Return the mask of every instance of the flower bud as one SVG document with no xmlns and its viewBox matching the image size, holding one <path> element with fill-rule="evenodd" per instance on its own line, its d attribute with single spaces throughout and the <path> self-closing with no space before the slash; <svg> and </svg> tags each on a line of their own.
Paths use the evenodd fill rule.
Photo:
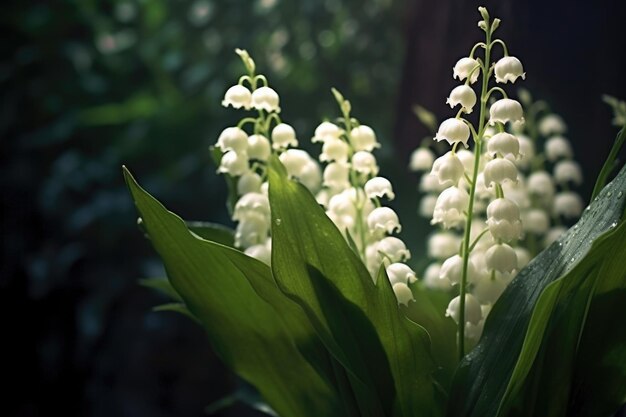
<svg viewBox="0 0 626 417">
<path fill-rule="evenodd" d="M 520 155 L 520 143 L 517 137 L 511 134 L 504 132 L 496 134 L 487 141 L 488 154 L 504 157 L 510 156 L 514 159 Z"/>
<path fill-rule="evenodd" d="M 463 57 L 457 61 L 453 69 L 453 78 L 457 78 L 461 81 L 466 79 L 466 78 L 470 77 L 470 82 L 471 84 L 475 83 L 478 79 L 480 72 L 479 68 L 480 64 L 475 59 L 467 57 Z"/>
<path fill-rule="evenodd" d="M 509 159 L 498 158 L 488 162 L 485 166 L 483 174 L 484 174 L 484 180 L 487 187 L 491 187 L 493 183 L 502 184 L 506 181 L 516 182 L 518 178 L 518 172 L 516 167 Z"/>
<path fill-rule="evenodd" d="M 218 139 L 216 146 L 223 152 L 231 151 L 240 152 L 246 152 L 248 145 L 247 136 L 246 132 L 241 129 L 237 127 L 230 127 L 223 130 Z"/>
<path fill-rule="evenodd" d="M 468 114 L 472 112 L 473 107 L 476 103 L 477 99 L 474 90 L 470 87 L 466 85 L 461 85 L 456 87 L 451 91 L 450 95 L 447 99 L 446 103 L 452 108 L 460 104 L 464 112 Z"/>
<path fill-rule="evenodd" d="M 393 286 L 397 283 L 404 283 L 402 284 L 414 283 L 417 279 L 415 272 L 407 265 L 402 263 L 392 263 L 386 267 L 386 271 L 390 282 Z"/>
<path fill-rule="evenodd" d="M 322 147 L 322 152 L 319 157 L 321 162 L 327 162 L 334 161 L 342 163 L 346 163 L 348 159 L 349 155 L 350 149 L 349 145 L 344 141 L 340 139 L 327 138 Z"/>
<path fill-rule="evenodd" d="M 399 304 L 402 304 L 408 306 L 409 302 L 414 300 L 413 295 L 409 287 L 404 283 L 397 283 L 392 286 L 392 288 Z"/>
<path fill-rule="evenodd" d="M 581 197 L 577 193 L 569 191 L 559 193 L 555 196 L 553 209 L 556 216 L 560 215 L 566 218 L 571 219 L 575 219 L 579 217 L 582 212 L 583 208 L 583 202 Z"/>
<path fill-rule="evenodd" d="M 358 151 L 353 155 L 351 160 L 353 169 L 357 172 L 362 174 L 369 175 L 377 176 L 379 169 L 375 157 L 370 153 L 366 151 Z"/>
<path fill-rule="evenodd" d="M 467 148 L 467 142 L 470 136 L 470 129 L 462 120 L 454 118 L 450 118 L 441 123 L 434 139 L 438 141 L 446 140 L 451 145 L 460 142 Z"/>
<path fill-rule="evenodd" d="M 271 134 L 272 142 L 272 146 L 274 149 L 281 150 L 287 149 L 290 145 L 294 147 L 298 146 L 298 142 L 295 131 L 289 124 L 281 123 L 274 127 Z"/>
<path fill-rule="evenodd" d="M 570 144 L 568 140 L 561 136 L 554 136 L 547 140 L 545 144 L 545 152 L 546 156 L 549 161 L 553 162 L 561 158 L 567 159 L 571 159 L 573 156 L 573 152 Z"/>
<path fill-rule="evenodd" d="M 279 101 L 279 97 L 275 90 L 269 87 L 264 86 L 255 90 L 252 94 L 251 101 L 252 99 L 252 107 L 258 110 L 264 110 L 268 112 L 280 112 Z"/>
<path fill-rule="evenodd" d="M 367 221 L 368 227 L 374 236 L 383 236 L 387 233 L 400 232 L 401 228 L 397 214 L 389 207 L 377 207 L 367 217 Z"/>
<path fill-rule="evenodd" d="M 572 182 L 577 185 L 581 184 L 583 180 L 582 173 L 580 166 L 575 161 L 571 160 L 564 160 L 557 163 L 554 168 L 554 177 L 557 184 L 565 185 L 569 182 Z"/>
<path fill-rule="evenodd" d="M 226 107 L 231 106 L 237 109 L 241 108 L 250 109 L 252 100 L 252 95 L 251 91 L 247 88 L 238 84 L 233 86 L 228 89 L 222 102 L 222 106 Z"/>
<path fill-rule="evenodd" d="M 464 167 L 457 155 L 452 152 L 448 152 L 441 157 L 435 160 L 432 168 L 431 175 L 436 175 L 439 181 L 442 186 L 451 187 L 449 186 L 457 185 L 464 172 Z"/>
<path fill-rule="evenodd" d="M 496 81 L 498 83 L 505 83 L 509 82 L 514 83 L 518 77 L 525 79 L 525 75 L 522 64 L 518 58 L 511 56 L 505 56 L 497 61 L 494 69 Z"/>
<path fill-rule="evenodd" d="M 235 177 L 243 174 L 249 171 L 248 157 L 245 152 L 238 153 L 234 151 L 229 151 L 222 155 L 217 172 L 220 173 L 225 173 Z"/>
<path fill-rule="evenodd" d="M 477 324 L 479 323 L 482 317 L 482 313 L 480 305 L 477 299 L 472 294 L 466 293 L 465 296 L 465 300 L 464 317 L 466 322 Z M 458 324 L 460 317 L 460 295 L 451 300 L 446 311 L 446 316 L 451 318 Z"/>
<path fill-rule="evenodd" d="M 271 154 L 271 146 L 269 140 L 265 137 L 261 135 L 252 135 L 247 138 L 248 146 L 248 156 L 250 159 L 254 159 L 262 161 L 267 161 L 267 160 Z"/>
<path fill-rule="evenodd" d="M 445 229 L 460 225 L 464 220 L 464 211 L 466 210 L 469 203 L 469 194 L 463 189 L 454 186 L 448 188 L 441 193 L 437 199 L 431 223 L 432 224 L 442 223 Z"/>
<path fill-rule="evenodd" d="M 521 104 L 517 101 L 512 99 L 504 98 L 492 104 L 490 108 L 490 117 L 489 124 L 493 125 L 498 122 L 504 124 L 508 122 L 524 122 L 523 111 Z"/>
<path fill-rule="evenodd" d="M 360 125 L 360 126 L 353 128 L 350 135 L 351 143 L 354 151 L 365 151 L 372 152 L 375 148 L 379 148 L 380 144 L 377 142 L 375 132 L 368 126 L 364 125 Z"/>
<path fill-rule="evenodd" d="M 486 265 L 489 271 L 495 270 L 501 272 L 511 272 L 517 268 L 517 256 L 512 247 L 503 243 L 501 244 L 497 244 L 488 249 L 485 255 Z"/>
<path fill-rule="evenodd" d="M 364 189 L 366 194 L 370 199 L 386 197 L 389 200 L 393 200 L 395 196 L 393 191 L 391 182 L 387 179 L 383 177 L 374 177 L 366 182 Z"/>
<path fill-rule="evenodd" d="M 424 147 L 419 147 L 412 152 L 411 159 L 409 166 L 410 170 L 415 172 L 426 171 L 431 170 L 434 160 L 435 156 L 433 152 L 429 149 Z"/>
</svg>

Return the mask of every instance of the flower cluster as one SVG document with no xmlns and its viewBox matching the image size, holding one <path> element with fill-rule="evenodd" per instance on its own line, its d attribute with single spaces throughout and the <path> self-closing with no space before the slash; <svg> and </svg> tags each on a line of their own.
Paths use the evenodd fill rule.
<svg viewBox="0 0 626 417">
<path fill-rule="evenodd" d="M 408 285 L 417 279 L 414 271 L 404 262 L 410 258 L 410 253 L 403 241 L 394 235 L 402 230 L 398 216 L 394 210 L 381 204 L 385 200 L 390 201 L 395 197 L 392 186 L 389 180 L 378 175 L 379 169 L 376 158 L 371 152 L 380 147 L 373 129 L 350 116 L 351 105 L 338 91 L 332 89 L 342 113 L 336 124 L 328 121 L 322 122 L 316 129 L 312 142 L 323 144 L 319 158 L 320 162 L 326 163 L 323 173 L 322 189 L 317 195 L 318 202 L 323 205 L 328 215 L 362 259 L 375 280 L 380 268 L 383 264 L 399 303 L 407 304 L 413 297 Z"/>
<path fill-rule="evenodd" d="M 433 261 L 424 272 L 424 285 L 441 289 L 459 288 L 459 296 L 452 299 L 446 312 L 458 324 L 461 338 L 477 339 L 481 334 L 484 320 L 493 304 L 513 277 L 531 258 L 526 250 L 516 245 L 523 234 L 522 212 L 515 191 L 519 186 L 521 178 L 518 166 L 524 155 L 524 148 L 517 136 L 509 132 L 512 126 L 524 125 L 524 113 L 521 103 L 509 97 L 500 86 L 489 87 L 493 75 L 497 84 L 513 83 L 526 77 L 519 58 L 510 55 L 502 39 L 492 39 L 492 35 L 500 23 L 499 19 L 491 20 L 485 8 L 479 8 L 483 19 L 478 25 L 486 33 L 486 41 L 477 43 L 468 56 L 460 59 L 453 68 L 453 77 L 463 82 L 451 91 L 447 100 L 451 108 L 458 108 L 457 116 L 444 120 L 439 126 L 433 140 L 450 144 L 452 149 L 437 159 L 427 145 L 418 148 L 411 156 L 411 169 L 423 172 L 419 188 L 426 194 L 420 202 L 420 214 L 431 219 L 431 224 L 440 226 L 440 231 L 431 236 L 428 243 L 428 255 Z M 504 56 L 492 63 L 492 53 L 495 46 L 501 46 Z M 468 118 L 478 104 L 479 109 L 475 126 Z M 473 87 L 477 83 L 482 87 L 478 97 Z M 480 49 L 485 53 L 482 58 L 475 56 Z"/>
<path fill-rule="evenodd" d="M 225 128 L 214 147 L 220 151 L 219 171 L 234 181 L 237 197 L 232 213 L 232 219 L 237 222 L 235 245 L 249 255 L 269 264 L 271 259 L 270 208 L 268 197 L 267 164 L 269 156 L 276 153 L 291 177 L 298 180 L 311 191 L 367 267 L 374 280 L 383 264 L 399 303 L 406 304 L 414 298 L 408 285 L 417 279 L 414 271 L 404 263 L 411 256 L 403 241 L 392 235 L 401 231 L 398 215 L 392 209 L 381 205 L 381 201 L 394 199 L 394 194 L 390 181 L 378 175 L 379 167 L 372 152 L 380 147 L 373 129 L 350 116 L 350 103 L 337 91 L 332 89 L 343 115 L 334 123 L 325 121 L 316 128 L 312 142 L 322 144 L 319 161 L 326 164 L 323 173 L 318 162 L 305 151 L 297 148 L 299 142 L 293 128 L 280 120 L 279 95 L 270 88 L 264 75 L 255 75 L 255 64 L 246 51 L 237 50 L 248 72 L 238 83 L 227 90 L 222 105 L 239 109 L 256 110 L 259 116 L 243 118 L 237 126 Z M 251 132 L 246 132 L 245 127 L 251 127 Z"/>
<path fill-rule="evenodd" d="M 267 161 L 273 153 L 278 155 L 291 177 L 296 178 L 313 192 L 317 192 L 321 186 L 321 170 L 318 162 L 305 151 L 297 148 L 298 142 L 294 128 L 280 120 L 279 96 L 268 84 L 264 75 L 255 75 L 255 63 L 245 50 L 236 50 L 243 62 L 248 74 L 241 77 L 238 84 L 231 87 L 226 91 L 222 106 L 248 110 L 253 109 L 258 112 L 258 117 L 244 117 L 236 126 L 225 128 L 220 135 L 215 146 L 220 154 L 218 172 L 227 175 L 233 182 L 237 198 L 232 211 L 232 219 L 237 222 L 235 237 L 235 245 L 244 250 L 246 254 L 269 264 L 271 259 L 270 208 L 268 197 Z M 250 134 L 243 128 L 251 128 Z"/>
</svg>

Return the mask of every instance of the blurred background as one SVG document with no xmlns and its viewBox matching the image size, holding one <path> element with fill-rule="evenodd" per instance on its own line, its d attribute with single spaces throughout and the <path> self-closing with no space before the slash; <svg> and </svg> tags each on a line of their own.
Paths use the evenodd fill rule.
<svg viewBox="0 0 626 417">
<path fill-rule="evenodd" d="M 136 213 L 122 180 L 121 164 L 127 165 L 146 189 L 185 219 L 227 223 L 224 180 L 216 174 L 208 150 L 222 129 L 237 121 L 242 113 L 219 106 L 224 92 L 244 71 L 234 48 L 246 48 L 281 96 L 282 118 L 294 126 L 305 144 L 322 118 L 338 115 L 330 90 L 334 85 L 352 101 L 355 116 L 375 129 L 384 148 L 378 154 L 384 175 L 392 178 L 403 205 L 396 206 L 404 223 L 404 236 L 419 259 L 427 229 L 417 218 L 416 179 L 406 171 L 410 153 L 428 133 L 410 110 L 418 102 L 442 119 L 451 113 L 444 100 L 454 85 L 451 68 L 479 39 L 477 5 L 485 5 L 504 21 L 499 31 L 512 53 L 523 61 L 528 78 L 524 84 L 536 97 L 546 99 L 569 125 L 569 135 L 586 177 L 582 195 L 586 199 L 617 131 L 610 125 L 611 111 L 599 98 L 605 93 L 626 99 L 624 2 L 603 0 L 587 4 L 555 0 L 504 1 L 294 0 L 58 0 L 2 3 L 0 69 L 0 182 L 1 192 L 0 307 L 2 374 L 9 383 L 3 416 L 203 416 L 206 407 L 243 386 L 215 357 L 201 329 L 181 315 L 150 312 L 164 299 L 137 284 L 139 278 L 163 276 L 162 266 L 136 226 Z M 259 415 L 238 403 L 214 413 L 218 416 Z"/>
</svg>

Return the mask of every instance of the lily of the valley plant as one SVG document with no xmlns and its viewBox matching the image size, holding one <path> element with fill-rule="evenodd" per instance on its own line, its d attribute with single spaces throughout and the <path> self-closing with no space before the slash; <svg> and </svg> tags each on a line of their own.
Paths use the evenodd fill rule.
<svg viewBox="0 0 626 417">
<path fill-rule="evenodd" d="M 626 298 L 626 224 L 624 220 L 626 168 L 611 181 L 617 154 L 626 137 L 622 129 L 599 177 L 589 206 L 571 189 L 582 181 L 582 172 L 573 157 L 562 120 L 521 94 L 527 113 L 505 88 L 526 78 L 521 62 L 495 34 L 501 20 L 491 18 L 485 8 L 479 8 L 482 19 L 478 24 L 486 37 L 454 65 L 453 75 L 461 83 L 450 92 L 447 102 L 457 114 L 441 122 L 433 140 L 447 142 L 451 149 L 437 159 L 426 143 L 413 154 L 412 168 L 423 171 L 420 189 L 426 193 L 419 208 L 440 230 L 430 237 L 428 255 L 433 261 L 420 279 L 413 268 L 410 252 L 398 234 L 426 236 L 426 231 L 403 231 L 398 215 L 386 203 L 396 197 L 391 182 L 380 172 L 374 152 L 381 146 L 373 129 L 355 117 L 349 101 L 333 88 L 339 117 L 321 122 L 310 139 L 321 147 L 318 159 L 298 147 L 304 138 L 281 116 L 280 98 L 245 50 L 237 50 L 247 72 L 226 92 L 222 104 L 246 113 L 237 125 L 224 128 L 213 149 L 213 155 L 230 188 L 229 208 L 236 230 L 209 223 L 183 222 L 140 187 L 126 168 L 124 174 L 140 215 L 140 224 L 164 263 L 168 278 L 143 281 L 167 294 L 172 302 L 159 308 L 183 312 L 203 325 L 217 354 L 232 370 L 256 387 L 271 413 L 283 416 L 609 416 L 626 401 L 626 327 L 622 320 Z M 564 225 L 578 220 L 568 231 Z"/>
</svg>

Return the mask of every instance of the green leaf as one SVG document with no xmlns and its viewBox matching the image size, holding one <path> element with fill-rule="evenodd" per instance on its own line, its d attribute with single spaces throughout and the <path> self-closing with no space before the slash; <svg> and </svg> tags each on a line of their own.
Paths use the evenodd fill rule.
<svg viewBox="0 0 626 417">
<path fill-rule="evenodd" d="M 236 203 L 238 198 L 237 187 L 237 183 L 238 179 L 227 174 L 223 174 L 228 190 L 227 204 L 228 213 L 232 216 L 234 209 Z M 212 146 L 210 149 L 211 157 L 216 166 L 220 166 L 221 159 L 223 154 L 219 148 Z"/>
<path fill-rule="evenodd" d="M 304 186 L 287 178 L 286 170 L 275 156 L 270 161 L 269 177 L 273 243 L 272 266 L 275 278 L 282 290 L 303 307 L 326 347 L 348 371 L 348 379 L 362 416 L 421 416 L 434 414 L 433 385 L 431 374 L 435 368 L 430 354 L 428 335 L 424 329 L 409 320 L 400 312 L 392 289 L 383 268 L 375 286 L 366 268 L 346 242 L 340 232 Z"/>
<path fill-rule="evenodd" d="M 189 230 L 204 239 L 230 247 L 234 247 L 234 230 L 220 224 L 207 222 L 189 221 L 186 224 Z"/>
<path fill-rule="evenodd" d="M 196 323 L 201 324 L 198 318 L 192 313 L 189 310 L 184 303 L 179 303 L 173 302 L 175 303 L 169 303 L 157 306 L 153 308 L 153 311 L 158 312 L 168 311 L 171 312 L 176 312 L 182 314 L 195 321 Z"/>
<path fill-rule="evenodd" d="M 332 362 L 315 335 L 302 310 L 279 291 L 268 266 L 234 249 L 202 239 L 188 230 L 182 219 L 170 212 L 138 185 L 128 171 L 124 169 L 125 178 L 154 247 L 163 260 L 172 286 L 181 297 L 187 307 L 202 323 L 216 352 L 229 367 L 256 387 L 271 407 L 283 416 L 346 416 L 333 382 Z"/>
<path fill-rule="evenodd" d="M 534 359 L 543 339 L 544 329 L 548 329 L 547 317 L 552 317 L 553 307 L 559 296 L 546 287 L 563 276 L 576 277 L 572 270 L 592 271 L 595 259 L 590 252 L 592 242 L 605 232 L 616 226 L 624 211 L 624 195 L 626 191 L 626 167 L 614 180 L 603 189 L 582 216 L 579 222 L 563 236 L 540 254 L 518 274 L 494 306 L 486 322 L 482 338 L 474 350 L 465 357 L 455 374 L 448 409 L 448 416 L 495 416 L 499 408 L 506 409 L 511 405 L 502 403 L 506 390 L 515 393 L 531 366 L 541 366 Z M 581 316 L 580 303 L 587 303 L 585 291 L 589 290 L 586 285 L 577 300 L 573 300 L 577 316 L 573 320 L 584 320 L 584 311 Z M 624 248 L 619 246 L 599 255 L 602 259 L 618 254 L 623 254 Z M 553 385 L 550 392 L 556 395 L 557 389 Z M 556 357 L 556 362 L 568 359 Z M 543 410 L 540 415 L 549 415 Z M 555 366 L 553 362 L 545 366 Z M 509 399 L 513 394 L 506 394 Z"/>
</svg>

